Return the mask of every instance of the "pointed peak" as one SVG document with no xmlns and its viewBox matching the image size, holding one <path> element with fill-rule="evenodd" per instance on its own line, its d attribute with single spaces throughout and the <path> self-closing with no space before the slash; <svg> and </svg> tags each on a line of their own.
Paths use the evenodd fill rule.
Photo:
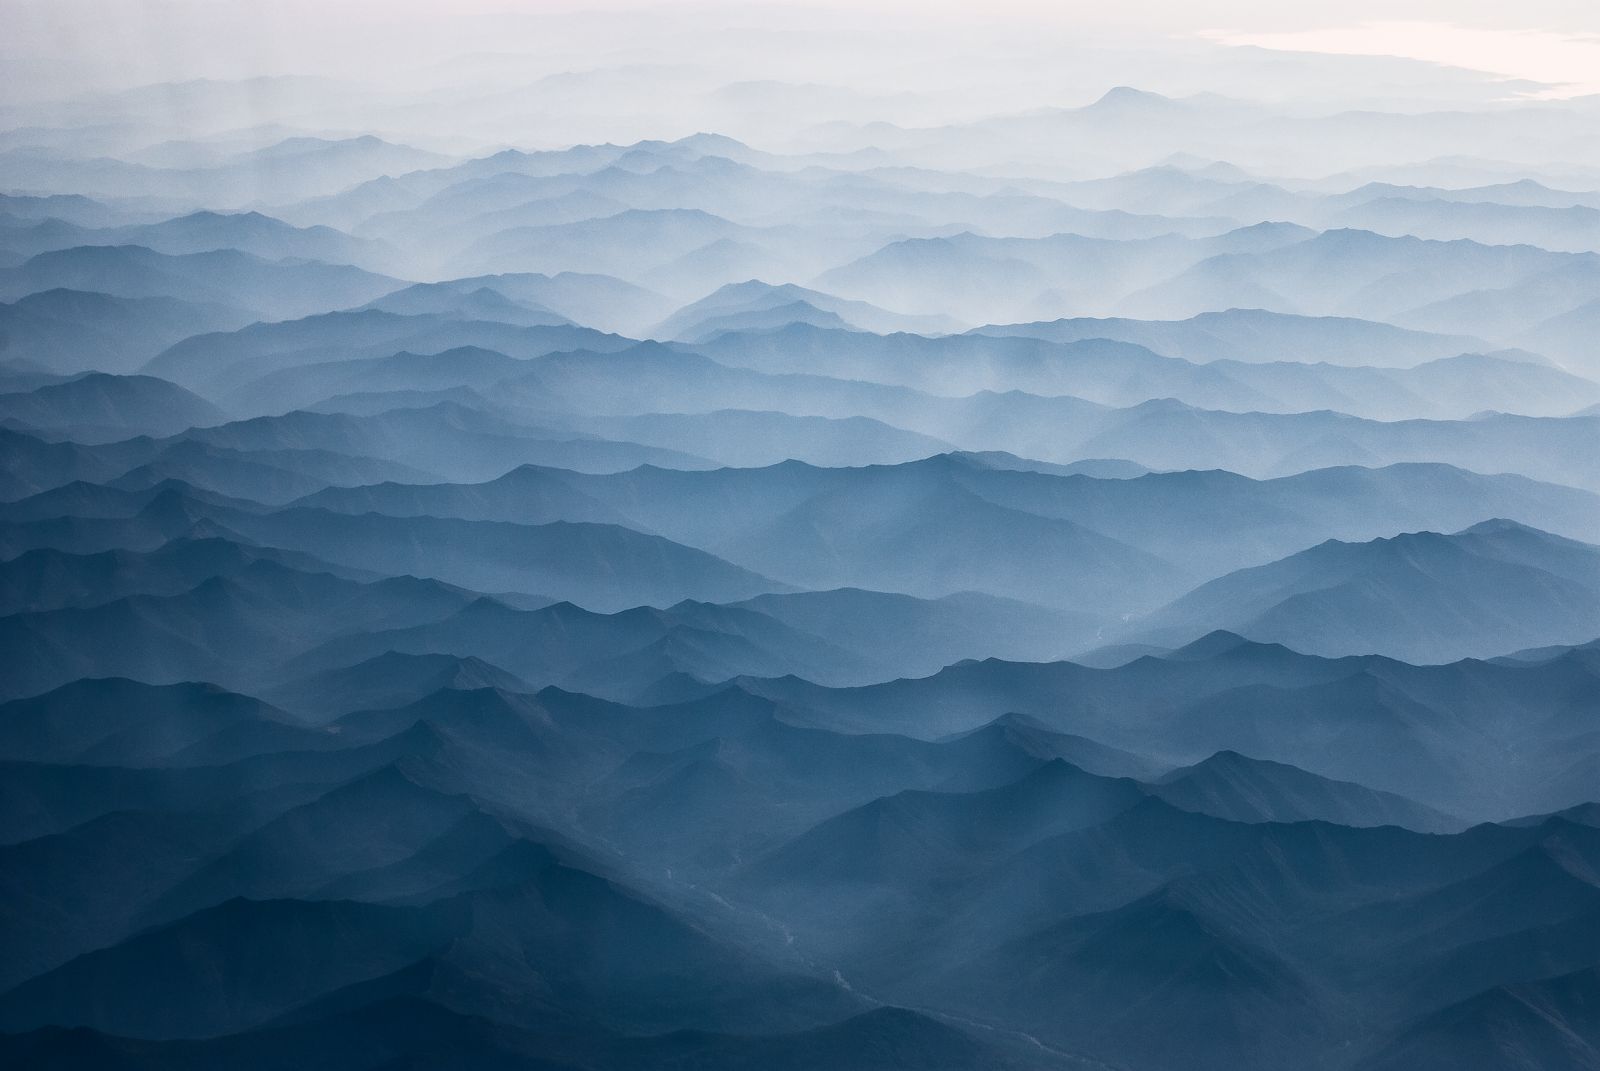
<svg viewBox="0 0 1600 1071">
<path fill-rule="evenodd" d="M 1177 101 L 1163 95 L 1129 86 L 1124 85 L 1113 87 L 1085 109 L 1099 111 L 1120 110 L 1144 110 L 1165 109 L 1178 105 Z"/>
<path fill-rule="evenodd" d="M 1213 631 L 1165 656 L 1170 660 L 1180 660 L 1189 661 L 1204 660 L 1227 654 L 1246 646 L 1254 645 L 1252 641 L 1237 633 L 1221 629 Z"/>
</svg>

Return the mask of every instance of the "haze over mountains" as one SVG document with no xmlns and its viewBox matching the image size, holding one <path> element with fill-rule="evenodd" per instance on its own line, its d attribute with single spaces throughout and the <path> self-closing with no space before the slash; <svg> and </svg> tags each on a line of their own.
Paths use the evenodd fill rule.
<svg viewBox="0 0 1600 1071">
<path fill-rule="evenodd" d="M 129 74 L 157 55 L 85 30 L 55 68 L 2 43 L 24 78 L 0 102 L 0 1063 L 20 1068 L 662 1069 L 1600 1069 L 1600 346 L 1600 99 L 1570 86 L 1399 58 L 1229 43 L 1196 30 L 1070 35 L 1044 15 L 868 24 L 717 10 L 382 17 L 320 75 L 348 13 L 148 19 L 218 46 L 146 80 Z M 245 29 L 305 25 L 293 65 L 240 57 Z"/>
</svg>

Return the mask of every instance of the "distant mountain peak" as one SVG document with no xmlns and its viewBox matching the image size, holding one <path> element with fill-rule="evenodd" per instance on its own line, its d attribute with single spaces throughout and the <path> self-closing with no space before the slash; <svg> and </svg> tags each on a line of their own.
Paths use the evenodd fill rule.
<svg viewBox="0 0 1600 1071">
<path fill-rule="evenodd" d="M 1179 102 L 1163 95 L 1129 86 L 1121 85 L 1111 88 L 1093 103 L 1085 107 L 1082 111 L 1109 112 L 1151 112 L 1167 110 L 1179 106 Z"/>
<path fill-rule="evenodd" d="M 1509 532 L 1545 537 L 1549 535 L 1531 526 L 1506 518 L 1495 517 L 1476 523 L 1462 530 L 1458 534 L 1493 534 Z"/>
<path fill-rule="evenodd" d="M 1216 629 L 1165 656 L 1171 660 L 1186 660 L 1201 661 L 1221 656 L 1246 647 L 1261 646 L 1255 642 L 1237 633 L 1222 629 Z"/>
</svg>

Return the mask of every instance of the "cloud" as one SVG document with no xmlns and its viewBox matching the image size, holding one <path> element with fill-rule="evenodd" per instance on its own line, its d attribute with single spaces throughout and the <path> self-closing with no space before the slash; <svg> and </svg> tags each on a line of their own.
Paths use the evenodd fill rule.
<svg viewBox="0 0 1600 1071">
<path fill-rule="evenodd" d="M 1600 37 L 1536 29 L 1504 29 L 1462 26 L 1446 22 L 1391 20 L 1377 20 L 1350 26 L 1297 31 L 1260 33 L 1214 30 L 1202 32 L 1201 37 L 1230 46 L 1253 46 L 1272 50 L 1331 54 L 1399 57 L 1480 71 L 1504 77 L 1534 81 L 1550 87 L 1541 97 L 1564 98 L 1600 92 Z"/>
</svg>

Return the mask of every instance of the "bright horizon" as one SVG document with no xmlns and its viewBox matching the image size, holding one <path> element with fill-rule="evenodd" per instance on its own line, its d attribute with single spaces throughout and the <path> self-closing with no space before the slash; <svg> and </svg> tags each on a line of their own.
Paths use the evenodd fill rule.
<svg viewBox="0 0 1600 1071">
<path fill-rule="evenodd" d="M 665 0 L 587 4 L 480 1 L 452 5 L 447 17 L 430 3 L 347 0 L 332 4 L 199 3 L 194 0 L 4 0 L 0 8 L 10 33 L 1 47 L 5 102 L 69 98 L 82 93 L 193 79 L 295 73 L 383 80 L 417 73 L 407 55 L 438 61 L 476 53 L 523 54 L 540 73 L 582 69 L 560 42 L 609 43 L 614 55 L 650 58 L 671 46 L 685 62 L 732 65 L 768 60 L 779 69 L 798 55 L 817 62 L 819 78 L 851 84 L 871 74 L 852 68 L 848 53 L 865 40 L 891 59 L 918 65 L 949 57 L 952 45 L 972 39 L 1029 40 L 1040 46 L 1037 55 L 1014 57 L 1019 74 L 1041 77 L 1052 51 L 1093 40 L 1153 50 L 1215 51 L 1213 62 L 1226 63 L 1229 47 L 1251 46 L 1289 57 L 1381 57 L 1474 73 L 1485 81 L 1520 80 L 1505 96 L 1562 99 L 1600 91 L 1600 7 L 1553 0 L 1516 5 L 1432 2 L 1280 5 L 1241 0 L 1188 4 L 1149 2 L 1114 5 L 1003 0 L 980 7 L 952 0 L 794 3 L 765 2 L 724 5 Z M 793 54 L 762 53 L 762 38 L 780 30 Z M 722 37 L 753 42 L 747 55 L 726 55 Z"/>
</svg>

